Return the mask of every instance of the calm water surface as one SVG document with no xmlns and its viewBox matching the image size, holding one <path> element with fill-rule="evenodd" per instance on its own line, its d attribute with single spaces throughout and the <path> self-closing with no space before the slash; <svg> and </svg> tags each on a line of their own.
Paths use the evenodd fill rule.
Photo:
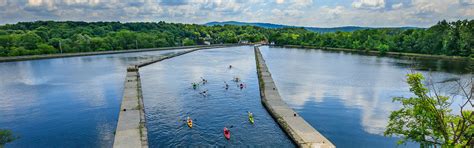
<svg viewBox="0 0 474 148">
<path fill-rule="evenodd" d="M 198 51 L 150 65 L 141 69 L 149 142 L 151 147 L 176 146 L 202 146 L 215 145 L 224 146 L 267 145 L 283 147 L 295 147 L 292 143 L 268 114 L 260 102 L 253 49 L 252 47 L 236 47 L 227 49 L 213 49 Z M 405 83 L 405 75 L 413 69 L 431 75 L 435 83 L 455 78 L 470 78 L 472 71 L 464 69 L 468 63 L 448 62 L 437 60 L 427 60 L 417 61 L 380 57 L 359 55 L 341 52 L 330 52 L 318 50 L 288 49 L 262 47 L 262 52 L 284 100 L 338 147 L 395 147 L 396 138 L 389 138 L 382 136 L 390 111 L 398 109 L 399 105 L 390 101 L 393 96 L 411 96 Z M 126 65 L 142 60 L 176 51 L 149 52 L 92 56 L 0 63 L 0 128 L 10 129 L 21 137 L 6 147 L 112 147 L 113 140 L 122 94 Z M 190 83 L 200 81 L 200 77 L 208 78 L 208 83 L 193 91 Z M 247 86 L 243 90 L 238 89 L 237 84 L 231 81 L 233 77 L 240 77 Z M 224 139 L 222 132 L 224 126 L 230 127 L 232 135 L 230 142 Z M 188 116 L 195 119 L 194 127 L 190 130 L 182 120 Z M 249 124 L 246 111 L 255 113 L 255 125 Z M 204 97 L 197 92 L 208 89 L 210 96 Z M 230 86 L 229 90 L 223 89 L 225 80 Z M 406 147 L 417 147 L 412 142 Z M 234 65 L 233 69 L 227 69 L 228 65 Z M 444 87 L 450 85 L 442 83 Z"/>
<path fill-rule="evenodd" d="M 274 80 L 284 100 L 302 116 L 307 121 L 330 140 L 338 147 L 396 147 L 397 138 L 388 138 L 383 135 L 390 111 L 400 109 L 398 103 L 392 103 L 392 98 L 402 96 L 411 97 L 408 86 L 405 82 L 405 75 L 411 72 L 411 69 L 430 75 L 435 83 L 454 78 L 466 79 L 472 77 L 472 71 L 465 69 L 468 63 L 458 62 L 449 62 L 437 60 L 426 60 L 420 61 L 406 60 L 382 57 L 360 55 L 342 52 L 331 52 L 319 50 L 262 47 L 261 50 Z M 410 143 L 404 147 L 418 147 L 418 144 Z M 446 87 L 452 84 L 441 84 Z"/>
<path fill-rule="evenodd" d="M 167 54 L 176 51 L 155 51 L 149 52 L 105 55 L 38 60 L 15 62 L 0 63 L 0 128 L 10 129 L 21 138 L 5 146 L 9 147 L 112 147 L 122 94 L 126 66 L 137 61 L 163 54 Z"/>
<path fill-rule="evenodd" d="M 261 146 L 294 147 L 292 143 L 262 106 L 260 99 L 253 47 L 244 46 L 222 49 L 211 49 L 198 51 L 147 66 L 141 69 L 141 75 L 149 141 L 150 147 L 203 146 Z M 201 81 L 201 77 L 208 80 L 207 84 L 200 86 L 197 90 L 193 90 L 191 83 Z M 240 77 L 247 87 L 241 90 L 234 81 L 230 81 L 235 77 Z M 227 141 L 223 135 L 223 127 L 231 127 L 231 140 Z M 188 116 L 194 119 L 193 129 L 188 128 L 183 120 Z M 253 112 L 255 117 L 255 125 L 250 124 L 247 117 L 247 111 Z M 205 97 L 198 92 L 208 90 L 209 96 Z M 223 87 L 226 81 L 230 86 L 228 90 Z M 229 64 L 235 68 L 228 69 Z"/>
</svg>

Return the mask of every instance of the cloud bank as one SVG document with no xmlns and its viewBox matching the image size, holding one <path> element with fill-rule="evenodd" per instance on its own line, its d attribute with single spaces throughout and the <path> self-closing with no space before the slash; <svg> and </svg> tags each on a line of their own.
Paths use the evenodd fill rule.
<svg viewBox="0 0 474 148">
<path fill-rule="evenodd" d="M 113 21 L 130 22 L 145 21 L 149 22 L 164 21 L 184 23 L 195 23 L 199 24 L 214 21 L 226 21 L 265 22 L 290 25 L 328 27 L 353 25 L 374 27 L 409 26 L 425 27 L 430 26 L 443 19 L 451 21 L 462 19 L 474 19 L 474 0 L 341 0 L 337 1 L 329 0 L 0 0 L 0 24 L 14 23 L 22 21 L 51 20 L 96 21 Z"/>
</svg>

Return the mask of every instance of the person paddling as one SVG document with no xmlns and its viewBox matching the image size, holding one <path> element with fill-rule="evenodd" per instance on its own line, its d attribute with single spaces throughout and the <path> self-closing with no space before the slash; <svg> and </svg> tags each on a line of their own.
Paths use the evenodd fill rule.
<svg viewBox="0 0 474 148">
<path fill-rule="evenodd" d="M 229 86 L 224 80 L 225 85 L 225 89 L 228 90 Z"/>
<path fill-rule="evenodd" d="M 207 91 L 209 90 L 205 90 L 199 93 L 202 94 L 205 98 L 207 95 Z"/>
<path fill-rule="evenodd" d="M 230 130 L 228 128 L 224 127 L 224 137 L 228 140 L 230 140 Z"/>
<path fill-rule="evenodd" d="M 244 88 L 244 84 L 242 83 L 240 83 L 240 89 L 243 89 Z"/>
<path fill-rule="evenodd" d="M 232 69 L 232 65 L 229 65 L 229 69 Z"/>
<path fill-rule="evenodd" d="M 193 124 L 193 121 L 192 120 L 188 115 L 187 120 L 187 124 L 189 128 L 192 128 Z"/>
<path fill-rule="evenodd" d="M 239 82 L 240 81 L 238 77 L 235 77 L 234 80 L 234 82 Z"/>
<path fill-rule="evenodd" d="M 250 123 L 254 124 L 254 120 L 253 115 L 249 110 L 248 112 L 248 116 Z"/>
</svg>

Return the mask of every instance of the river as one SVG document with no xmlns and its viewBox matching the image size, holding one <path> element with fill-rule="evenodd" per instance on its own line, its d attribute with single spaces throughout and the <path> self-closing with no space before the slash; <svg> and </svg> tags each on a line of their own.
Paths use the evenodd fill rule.
<svg viewBox="0 0 474 148">
<path fill-rule="evenodd" d="M 150 147 L 175 146 L 191 145 L 196 146 L 216 145 L 221 146 L 235 146 L 264 145 L 286 147 L 295 146 L 265 110 L 260 101 L 253 49 L 251 46 L 225 48 L 201 50 L 153 64 L 140 69 L 142 82 L 149 141 Z M 472 71 L 465 69 L 469 63 L 437 60 L 411 60 L 311 49 L 273 48 L 263 46 L 261 51 L 283 99 L 307 121 L 338 147 L 395 147 L 397 138 L 384 137 L 383 134 L 390 112 L 399 108 L 400 104 L 392 103 L 392 97 L 411 96 L 404 76 L 412 71 L 421 72 L 431 77 L 433 81 L 449 88 L 451 84 L 441 82 L 452 79 L 466 79 L 472 77 Z M 0 63 L 0 128 L 10 129 L 21 138 L 5 146 L 9 147 L 112 147 L 122 95 L 126 66 L 141 60 L 176 51 L 155 51 L 148 52 L 89 56 Z M 225 140 L 222 133 L 223 126 L 231 129 L 231 140 Z M 202 77 L 209 81 L 196 89 L 192 89 L 191 83 L 200 81 Z M 240 77 L 246 87 L 242 89 L 238 88 L 237 83 L 230 81 L 235 77 Z M 193 129 L 188 128 L 183 121 L 188 116 L 194 119 Z M 255 124 L 249 124 L 247 117 L 247 110 L 255 114 Z M 208 89 L 208 96 L 204 97 L 198 93 Z M 410 143 L 405 147 L 417 147 L 417 144 Z M 229 83 L 229 89 L 225 91 L 224 82 Z"/>
</svg>

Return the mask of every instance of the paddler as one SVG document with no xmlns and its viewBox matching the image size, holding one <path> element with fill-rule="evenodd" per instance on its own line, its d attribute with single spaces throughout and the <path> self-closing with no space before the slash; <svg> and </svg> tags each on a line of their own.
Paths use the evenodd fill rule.
<svg viewBox="0 0 474 148">
<path fill-rule="evenodd" d="M 199 93 L 203 95 L 203 96 L 207 96 L 207 91 L 209 90 L 205 90 Z"/>
<path fill-rule="evenodd" d="M 237 77 L 235 77 L 234 80 L 234 82 L 239 82 L 239 78 Z"/>
<path fill-rule="evenodd" d="M 253 124 L 254 123 L 253 114 L 249 111 L 248 110 L 249 121 Z"/>
</svg>

